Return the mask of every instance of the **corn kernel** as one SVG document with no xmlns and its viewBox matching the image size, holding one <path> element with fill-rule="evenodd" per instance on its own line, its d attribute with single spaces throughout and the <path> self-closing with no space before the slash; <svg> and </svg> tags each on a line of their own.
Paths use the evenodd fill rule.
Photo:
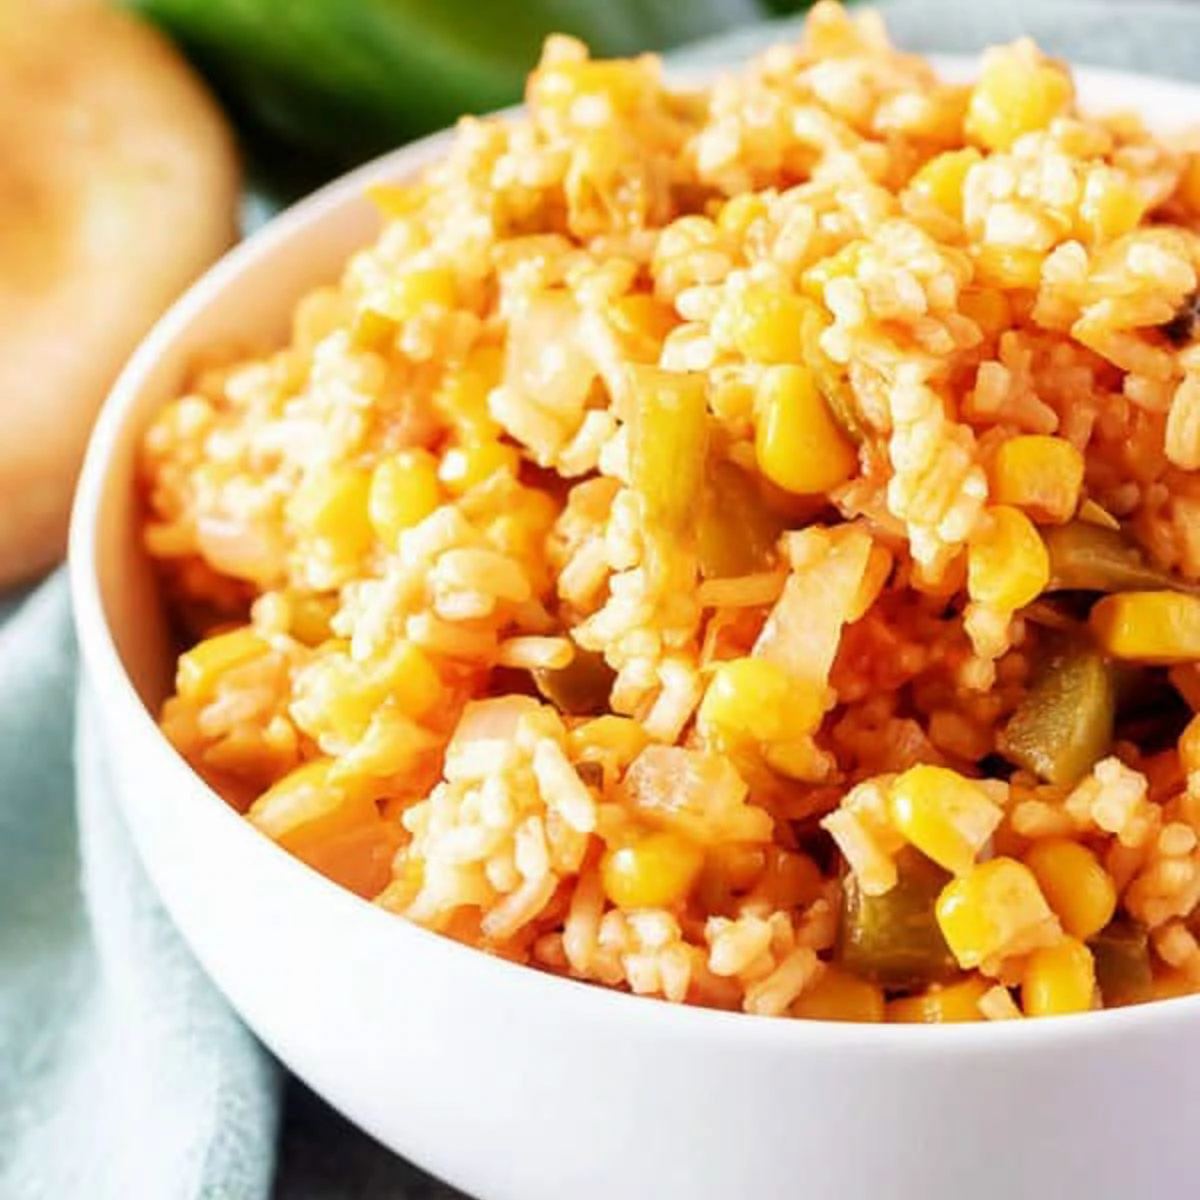
<svg viewBox="0 0 1200 1200">
<path fill-rule="evenodd" d="M 520 454 L 514 446 L 498 441 L 485 441 L 449 448 L 444 455 L 438 473 L 441 481 L 454 495 L 460 495 L 502 471 L 517 476 L 520 465 Z"/>
<path fill-rule="evenodd" d="M 767 744 L 790 739 L 812 731 L 819 722 L 823 711 L 822 699 L 800 685 L 778 664 L 759 657 L 745 657 L 720 663 L 714 672 L 699 709 L 697 723 L 698 731 L 714 749 L 732 748 L 749 743 Z"/>
<path fill-rule="evenodd" d="M 990 989 L 990 983 L 977 975 L 971 975 L 960 982 L 943 986 L 935 985 L 922 993 L 893 1000 L 887 1004 L 886 1018 L 890 1023 L 961 1023 L 979 1021 L 984 1019 L 978 1003 Z"/>
<path fill-rule="evenodd" d="M 821 299 L 827 284 L 835 279 L 851 276 L 857 272 L 866 243 L 862 241 L 854 241 L 846 244 L 833 254 L 816 262 L 803 273 L 802 280 L 802 287 L 806 295 L 815 299 Z"/>
<path fill-rule="evenodd" d="M 618 846 L 607 851 L 601 863 L 601 876 L 605 893 L 611 902 L 621 909 L 636 909 L 670 907 L 684 900 L 694 886 L 703 866 L 704 855 L 699 846 L 680 834 L 669 831 L 646 833 L 630 844 Z"/>
<path fill-rule="evenodd" d="M 409 320 L 428 307 L 450 308 L 454 306 L 456 299 L 455 273 L 449 268 L 435 267 L 423 269 L 410 270 L 389 281 L 387 287 L 369 298 L 369 308 L 393 321 L 398 322 Z"/>
<path fill-rule="evenodd" d="M 286 514 L 289 525 L 299 536 L 323 544 L 328 553 L 341 560 L 355 560 L 370 548 L 374 536 L 368 517 L 368 503 L 371 486 L 371 473 L 354 467 L 340 466 L 313 471 L 302 482 L 287 503 Z"/>
<path fill-rule="evenodd" d="M 368 516 L 376 537 L 390 550 L 398 545 L 400 535 L 432 513 L 440 503 L 437 462 L 433 455 L 424 450 L 410 449 L 401 451 L 380 462 L 373 472 L 368 500 Z"/>
<path fill-rule="evenodd" d="M 1032 521 L 1020 510 L 1009 506 L 999 505 L 990 508 L 969 543 L 967 580 L 969 596 L 974 600 L 1004 611 L 1014 611 L 1032 602 L 1047 586 L 1050 576 L 1050 565 L 1047 550 Z"/>
<path fill-rule="evenodd" d="M 1040 286 L 1042 265 L 1045 255 L 1030 248 L 990 243 L 978 247 L 975 253 L 975 282 L 989 288 L 1036 290 Z"/>
<path fill-rule="evenodd" d="M 975 147 L 941 153 L 929 161 L 914 175 L 909 184 L 910 190 L 928 200 L 949 216 L 961 221 L 963 209 L 963 193 L 967 174 L 973 166 L 982 161 L 982 155 Z"/>
<path fill-rule="evenodd" d="M 991 50 L 985 55 L 980 78 L 970 98 L 965 124 L 966 135 L 990 150 L 1006 151 L 1023 135 L 1043 129 L 1069 109 L 1073 100 L 1073 87 L 1069 76 L 1062 70 L 1039 56 L 1029 46 L 1019 45 Z"/>
<path fill-rule="evenodd" d="M 971 969 L 1010 954 L 1022 953 L 1056 940 L 1061 931 L 1030 869 L 1011 858 L 997 857 L 974 867 L 965 875 L 950 882 L 943 890 L 936 904 L 936 918 L 946 943 L 963 969 Z"/>
<path fill-rule="evenodd" d="M 795 294 L 765 283 L 754 283 L 747 287 L 740 298 L 740 307 L 733 322 L 732 335 L 736 349 L 750 361 L 771 364 L 795 364 L 801 362 L 803 349 L 801 330 L 807 304 L 805 300 Z"/>
<path fill-rule="evenodd" d="M 265 654 L 269 647 L 251 627 L 243 627 L 207 638 L 180 656 L 176 674 L 176 690 L 179 696 L 190 701 L 204 701 L 214 694 L 223 675 Z"/>
<path fill-rule="evenodd" d="M 734 196 L 722 205 L 717 216 L 717 226 L 724 233 L 728 235 L 739 245 L 743 242 L 751 225 L 757 220 L 766 216 L 768 211 L 768 205 L 763 196 L 757 193 L 750 192 Z"/>
<path fill-rule="evenodd" d="M 586 757 L 600 755 L 612 758 L 619 766 L 624 767 L 634 760 L 648 744 L 649 738 L 639 723 L 633 719 L 609 714 L 594 718 L 575 727 L 568 736 L 573 756 Z"/>
<path fill-rule="evenodd" d="M 502 429 L 491 415 L 488 406 L 488 394 L 499 382 L 503 373 L 504 351 L 499 345 L 481 344 L 471 349 L 464 363 L 447 371 L 433 398 L 434 407 L 446 422 L 456 430 L 464 443 L 488 442 L 498 439 Z"/>
<path fill-rule="evenodd" d="M 1178 195 L 1188 212 L 1193 215 L 1200 215 L 1200 153 L 1194 153 L 1189 154 L 1183 171 L 1178 190 Z"/>
<path fill-rule="evenodd" d="M 1092 1008 L 1095 991 L 1095 972 L 1092 954 L 1082 942 L 1072 937 L 1065 937 L 1053 945 L 1040 948 L 1032 954 L 1025 970 L 1021 986 L 1022 1008 L 1026 1016 L 1033 1017 L 1085 1012 Z"/>
<path fill-rule="evenodd" d="M 955 875 L 963 875 L 974 865 L 975 857 L 987 842 L 1002 818 L 1002 811 L 979 785 L 946 768 L 922 764 L 911 768 L 896 779 L 889 795 L 889 808 L 892 821 L 898 832 L 927 857 Z"/>
<path fill-rule="evenodd" d="M 1182 664 L 1200 659 L 1200 597 L 1181 593 L 1162 591 L 1158 592 L 1128 592 L 1105 597 L 1092 608 L 1089 620 L 1090 628 L 1103 649 L 1114 658 L 1158 665 Z"/>
<path fill-rule="evenodd" d="M 1060 839 L 1050 839 L 1035 843 L 1024 857 L 1025 863 L 1033 873 L 1043 894 L 1068 934 L 1086 942 L 1110 922 L 1116 907 L 1117 896 L 1114 882 L 1092 852 L 1078 843 Z"/>
<path fill-rule="evenodd" d="M 1080 231 L 1086 239 L 1096 244 L 1112 241 L 1132 231 L 1143 218 L 1145 205 L 1128 176 L 1116 169 L 1101 167 L 1092 169 L 1088 176 L 1079 210 Z"/>
<path fill-rule="evenodd" d="M 287 847 L 306 829 L 310 832 L 318 824 L 323 832 L 332 833 L 349 825 L 358 824 L 366 817 L 376 815 L 376 809 L 365 793 L 334 784 L 329 780 L 336 761 L 329 758 L 318 758 L 299 766 L 274 784 L 257 799 L 247 813 L 248 819 L 264 833 Z"/>
<path fill-rule="evenodd" d="M 307 592 L 295 590 L 285 593 L 288 609 L 288 631 L 293 638 L 305 645 L 316 646 L 326 641 L 331 635 L 331 622 L 339 603 L 338 596 L 334 593 Z"/>
<path fill-rule="evenodd" d="M 878 1023 L 884 1020 L 884 999 L 882 990 L 876 985 L 849 972 L 833 967 L 826 967 L 813 984 L 804 990 L 790 1008 L 790 1016 L 803 1019 L 852 1022 L 857 1023 Z"/>
<path fill-rule="evenodd" d="M 805 495 L 817 494 L 831 490 L 852 477 L 859 467 L 856 451 L 835 421 L 817 388 L 811 372 L 803 366 L 781 366 L 770 370 L 764 378 L 759 391 L 759 409 L 756 433 L 756 457 L 761 470 L 771 482 L 789 492 Z"/>
<path fill-rule="evenodd" d="M 1040 522 L 1061 523 L 1070 519 L 1078 506 L 1084 478 L 1084 459 L 1074 445 L 1062 438 L 1042 435 L 1015 436 L 1000 446 L 993 459 L 990 479 L 992 497 L 998 504 L 1016 506 Z"/>
<path fill-rule="evenodd" d="M 635 363 L 654 364 L 659 361 L 662 345 L 667 336 L 678 323 L 674 310 L 647 293 L 634 293 L 622 297 L 610 305 L 607 311 L 608 319 L 624 350 Z"/>
</svg>

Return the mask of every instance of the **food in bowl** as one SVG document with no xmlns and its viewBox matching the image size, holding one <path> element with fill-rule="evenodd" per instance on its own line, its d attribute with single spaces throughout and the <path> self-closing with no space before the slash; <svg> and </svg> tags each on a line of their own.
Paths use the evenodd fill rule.
<svg viewBox="0 0 1200 1200">
<path fill-rule="evenodd" d="M 940 81 L 927 63 L 889 48 L 878 20 L 819 4 L 801 40 L 706 88 L 672 91 L 654 59 L 593 63 L 578 42 L 552 38 L 529 84 L 526 116 L 462 122 L 452 151 L 418 180 L 376 189 L 384 228 L 335 283 L 301 300 L 287 344 L 264 352 L 219 348 L 144 437 L 145 539 L 186 642 L 161 725 L 192 765 L 261 831 L 338 883 L 433 931 L 548 972 L 679 1002 L 799 1018 L 948 1022 L 1071 1013 L 1177 995 L 1199 987 L 1200 769 L 1200 352 L 1196 345 L 1200 157 L 1125 118 L 1080 115 L 1069 72 L 1025 42 L 987 52 L 976 84 Z"/>
</svg>

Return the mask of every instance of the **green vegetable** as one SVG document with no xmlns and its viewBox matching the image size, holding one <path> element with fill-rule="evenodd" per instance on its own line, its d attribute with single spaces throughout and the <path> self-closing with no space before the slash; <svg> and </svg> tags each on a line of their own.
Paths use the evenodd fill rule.
<svg viewBox="0 0 1200 1200">
<path fill-rule="evenodd" d="M 890 989 L 913 989 L 952 979 L 958 972 L 957 964 L 945 941 L 935 918 L 935 902 L 951 876 L 922 855 L 910 850 L 897 857 L 898 883 L 883 896 L 866 896 L 849 873 L 843 881 L 843 903 L 836 955 L 841 964 L 854 973 Z"/>
<path fill-rule="evenodd" d="M 545 35 L 556 30 L 581 36 L 598 55 L 628 54 L 673 46 L 757 19 L 764 11 L 758 0 L 521 0 L 125 0 L 177 37 L 245 120 L 292 145 L 321 155 L 331 162 L 357 161 L 429 130 L 449 125 L 464 113 L 486 111 L 520 100 L 526 73 L 535 64 Z"/>
<path fill-rule="evenodd" d="M 1084 638 L 1068 638 L 1055 642 L 1040 666 L 1030 689 L 1003 731 L 1000 750 L 1012 761 L 1051 783 L 1066 786 L 1076 784 L 1109 749 L 1112 743 L 1117 697 L 1116 679 L 1108 661 Z"/>
<path fill-rule="evenodd" d="M 1141 549 L 1122 532 L 1081 521 L 1073 521 L 1061 526 L 1041 530 L 1050 561 L 1051 577 L 1048 590 L 1077 590 L 1110 593 L 1140 590 L 1172 590 L 1196 592 L 1197 588 L 1184 582 L 1171 573 L 1148 563 Z"/>
<path fill-rule="evenodd" d="M 1114 921 L 1088 943 L 1094 958 L 1097 983 L 1106 1008 L 1142 1002 L 1150 998 L 1152 975 L 1147 933 L 1143 927 L 1127 921 Z"/>
<path fill-rule="evenodd" d="M 567 666 L 559 669 L 540 669 L 533 671 L 534 680 L 539 692 L 565 713 L 581 716 L 598 715 L 607 710 L 615 673 L 607 664 L 602 654 L 577 648 L 573 659 Z"/>
<path fill-rule="evenodd" d="M 641 367 L 636 369 L 632 418 L 629 431 L 630 484 L 639 497 L 649 527 L 676 537 L 687 537 L 694 532 L 704 491 L 708 437 L 707 383 L 701 374 L 669 372 L 655 367 Z"/>
<path fill-rule="evenodd" d="M 766 570 L 771 566 L 775 548 L 785 524 L 784 519 L 768 507 L 754 478 L 735 464 L 723 461 L 712 469 L 697 527 L 698 549 L 702 574 L 707 578 L 728 578 Z"/>
</svg>

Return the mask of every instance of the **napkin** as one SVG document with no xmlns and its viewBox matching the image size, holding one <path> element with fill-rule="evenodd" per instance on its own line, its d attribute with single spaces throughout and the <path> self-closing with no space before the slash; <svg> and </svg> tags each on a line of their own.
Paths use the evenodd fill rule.
<svg viewBox="0 0 1200 1200">
<path fill-rule="evenodd" d="M 20 1200 L 447 1200 L 456 1194 L 356 1131 L 292 1078 L 257 1044 L 201 972 L 165 917 L 137 860 L 107 784 L 104 743 L 93 718 L 93 702 L 79 681 L 65 579 L 60 572 L 27 596 L 0 600 L 0 1196 Z M 969 0 L 910 0 L 885 6 L 894 37 L 905 47 L 930 52 L 968 52 L 1028 32 L 1051 52 L 1079 62 L 1191 78 L 1200 62 L 1200 8 L 1171 3 L 974 3 Z M 794 21 L 736 32 L 679 54 L 679 60 L 703 63 L 741 57 L 793 31 Z"/>
</svg>

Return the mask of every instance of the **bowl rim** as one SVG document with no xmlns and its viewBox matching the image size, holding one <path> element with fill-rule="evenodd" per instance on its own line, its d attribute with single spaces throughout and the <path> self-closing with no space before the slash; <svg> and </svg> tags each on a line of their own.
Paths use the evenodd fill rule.
<svg viewBox="0 0 1200 1200">
<path fill-rule="evenodd" d="M 949 1052 L 999 1055 L 1041 1051 L 1048 1043 L 1084 1045 L 1167 1025 L 1182 1026 L 1200 1018 L 1200 994 L 1081 1014 L 1021 1020 L 960 1023 L 949 1028 L 892 1023 L 864 1024 L 771 1017 L 671 1003 L 553 974 L 499 958 L 437 934 L 387 912 L 341 888 L 258 832 L 208 785 L 166 739 L 134 688 L 109 628 L 96 567 L 99 513 L 107 488 L 108 466 L 128 418 L 159 358 L 188 328 L 197 313 L 238 282 L 243 270 L 279 252 L 332 211 L 359 200 L 367 185 L 403 177 L 438 157 L 454 135 L 453 126 L 393 150 L 337 178 L 266 222 L 209 268 L 170 306 L 136 349 L 109 392 L 91 433 L 72 508 L 68 553 L 68 572 L 74 622 L 88 685 L 103 693 L 112 717 L 137 736 L 134 745 L 156 742 L 195 794 L 183 801 L 215 804 L 230 838 L 242 838 L 247 855 L 276 856 L 275 869 L 319 903 L 342 908 L 342 920 L 376 925 L 378 938 L 391 937 L 402 955 L 407 939 L 416 939 L 435 970 L 440 954 L 457 956 L 460 968 L 473 958 L 482 989 L 503 985 L 517 1003 L 576 1004 L 585 1017 L 648 1023 L 657 1036 L 695 1035 L 778 1046 L 781 1052 L 819 1044 L 824 1051 L 922 1056 L 943 1047 Z M 1155 76 L 1082 66 L 1073 68 L 1080 87 L 1096 96 L 1133 94 L 1125 108 L 1140 109 L 1139 96 L 1158 93 L 1160 104 L 1180 103 L 1200 120 L 1200 86 Z M 930 56 L 928 60 L 945 78 L 966 78 L 978 69 L 978 56 Z M 712 77 L 715 67 L 672 69 L 669 77 L 684 84 Z"/>
</svg>

